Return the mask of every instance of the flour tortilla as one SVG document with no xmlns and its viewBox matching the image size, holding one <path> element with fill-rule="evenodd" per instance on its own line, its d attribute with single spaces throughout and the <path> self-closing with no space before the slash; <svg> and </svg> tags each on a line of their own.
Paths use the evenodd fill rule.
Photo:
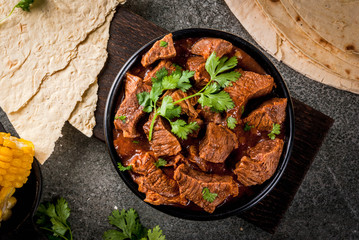
<svg viewBox="0 0 359 240">
<path fill-rule="evenodd" d="M 356 54 L 359 54 L 359 0 L 317 0 L 313 1 L 307 0 L 290 0 L 290 2 L 303 20 L 307 23 L 324 39 L 343 51 Z"/>
<path fill-rule="evenodd" d="M 283 35 L 283 38 L 287 40 L 305 55 L 325 68 L 340 77 L 348 78 L 354 80 L 359 80 L 359 67 L 348 63 L 348 62 L 343 60 L 313 41 L 311 39 L 296 23 L 290 16 L 280 1 L 275 2 L 264 0 L 256 0 L 258 4 L 275 28 L 279 35 Z M 357 58 L 357 63 L 359 63 L 359 58 Z"/>
<path fill-rule="evenodd" d="M 98 98 L 97 92 L 98 90 L 98 84 L 96 80 L 86 91 L 82 97 L 82 101 L 78 102 L 76 106 L 69 119 L 69 123 L 80 131 L 89 138 L 93 135 L 93 129 L 96 124 L 95 116 L 94 113 L 96 109 L 96 106 Z M 97 30 L 96 32 L 91 34 L 97 34 Z"/>
<path fill-rule="evenodd" d="M 93 33 L 91 33 L 85 41 L 79 45 L 77 57 L 73 59 L 65 69 L 49 76 L 47 80 L 43 82 L 40 89 L 26 106 L 15 112 L 7 113 L 11 122 L 20 136 L 33 142 L 35 146 L 35 157 L 43 164 L 53 151 L 56 141 L 61 135 L 61 130 L 64 124 L 69 118 L 77 103 L 82 100 L 81 98 L 88 87 L 96 81 L 97 76 L 103 67 L 107 57 L 107 44 L 109 37 L 109 27 L 114 11 L 107 16 L 105 24 L 98 29 Z"/>
<path fill-rule="evenodd" d="M 282 5 L 286 9 L 287 13 L 291 16 L 292 20 L 296 22 L 297 26 L 301 28 L 307 35 L 311 40 L 315 42 L 341 59 L 352 65 L 359 67 L 359 55 L 350 53 L 343 51 L 330 43 L 323 38 L 310 26 L 300 17 L 291 3 L 290 0 L 281 0 Z"/>
<path fill-rule="evenodd" d="M 86 38 L 88 34 L 96 29 L 104 23 L 106 17 L 117 5 L 121 0 L 85 0 L 81 1 L 65 0 L 35 0 L 31 8 L 31 12 L 26 12 L 18 8 L 14 11 L 13 15 L 0 24 L 0 84 L 1 88 L 0 95 L 0 105 L 5 112 L 10 113 L 18 110 L 26 104 L 34 95 L 38 91 L 41 84 L 56 72 L 65 68 L 71 60 L 77 56 L 77 46 Z M 12 7 L 17 4 L 18 0 L 0 0 L 0 18 L 2 18 L 10 12 Z"/>
<path fill-rule="evenodd" d="M 246 29 L 261 47 L 277 59 L 284 62 L 294 69 L 312 79 L 337 88 L 353 92 L 359 94 L 359 81 L 357 81 L 339 77 L 320 66 L 304 55 L 286 40 L 279 35 L 278 35 L 273 26 L 268 22 L 266 17 L 264 14 L 254 1 L 250 0 L 225 0 L 231 10 Z"/>
</svg>

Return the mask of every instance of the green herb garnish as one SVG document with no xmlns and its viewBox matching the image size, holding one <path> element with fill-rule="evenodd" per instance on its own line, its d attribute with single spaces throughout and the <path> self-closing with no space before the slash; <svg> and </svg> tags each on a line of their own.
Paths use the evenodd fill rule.
<svg viewBox="0 0 359 240">
<path fill-rule="evenodd" d="M 198 125 L 195 121 L 187 124 L 184 120 L 178 120 L 174 122 L 170 120 L 181 115 L 181 107 L 177 105 L 180 102 L 193 97 L 199 96 L 198 102 L 203 106 L 209 106 L 214 111 L 221 112 L 233 108 L 235 105 L 228 93 L 222 90 L 223 87 L 229 86 L 241 76 L 240 73 L 234 71 L 230 72 L 225 72 L 237 66 L 237 58 L 233 57 L 229 59 L 227 57 L 217 58 L 214 51 L 207 60 L 205 66 L 206 70 L 210 74 L 211 79 L 204 88 L 194 94 L 178 100 L 174 102 L 171 96 L 165 96 L 162 101 L 161 106 L 157 108 L 157 102 L 164 90 L 173 89 L 179 89 L 185 92 L 191 87 L 190 81 L 189 79 L 194 76 L 194 71 L 182 71 L 181 67 L 175 65 L 176 69 L 172 74 L 168 75 L 168 71 L 164 68 L 160 69 L 156 74 L 156 78 L 152 78 L 152 88 L 150 93 L 144 92 L 137 94 L 137 97 L 140 105 L 144 107 L 143 111 L 150 113 L 150 112 L 154 111 L 154 115 L 150 127 L 148 139 L 151 141 L 154 124 L 157 117 L 161 116 L 167 119 L 171 125 L 171 130 L 174 134 L 183 139 L 187 139 L 187 135 L 198 129 Z"/>
<path fill-rule="evenodd" d="M 247 121 L 244 126 L 244 131 L 251 131 L 249 130 L 255 126 L 253 126 L 249 125 Z"/>
<path fill-rule="evenodd" d="M 166 240 L 165 236 L 162 233 L 162 231 L 158 225 L 151 230 L 149 230 L 142 225 L 139 219 L 137 212 L 132 208 L 127 211 L 124 209 L 120 212 L 117 210 L 112 211 L 112 213 L 108 218 L 110 224 L 116 227 L 116 229 L 107 230 L 104 234 L 103 237 L 104 240 L 122 240 L 126 239 L 147 240 Z"/>
<path fill-rule="evenodd" d="M 67 202 L 64 198 L 60 198 L 55 202 L 46 202 L 40 205 L 35 216 L 36 220 L 36 223 L 42 231 L 46 234 L 49 239 L 60 240 L 58 239 L 67 240 L 73 240 L 72 233 L 69 222 L 67 220 L 70 215 L 70 209 Z"/>
<path fill-rule="evenodd" d="M 131 141 L 136 144 L 139 144 L 139 141 L 135 140 Z"/>
<path fill-rule="evenodd" d="M 228 128 L 233 129 L 235 128 L 237 123 L 238 123 L 236 119 L 232 117 L 228 117 L 227 120 L 227 124 Z"/>
<path fill-rule="evenodd" d="M 0 23 L 6 19 L 11 16 L 15 9 L 16 8 L 20 8 L 24 11 L 25 11 L 29 12 L 30 10 L 30 5 L 35 1 L 33 0 L 22 0 L 20 1 L 14 6 L 9 14 L 10 15 L 8 15 L 4 18 L 0 20 Z"/>
<path fill-rule="evenodd" d="M 203 199 L 211 203 L 213 202 L 218 195 L 219 194 L 213 193 L 211 193 L 207 187 L 204 187 L 202 191 L 202 193 Z"/>
<path fill-rule="evenodd" d="M 118 164 L 118 168 L 120 171 L 124 171 L 131 170 L 132 169 L 132 165 L 130 165 L 126 167 L 122 165 L 123 164 L 119 162 Z"/>
<path fill-rule="evenodd" d="M 168 42 L 161 40 L 160 43 L 160 47 L 167 47 L 168 46 Z"/>
<path fill-rule="evenodd" d="M 157 162 L 154 163 L 157 168 L 165 166 L 167 163 L 167 161 L 165 159 L 161 158 L 159 158 Z"/>
<path fill-rule="evenodd" d="M 126 116 L 122 115 L 123 116 L 115 116 L 115 120 L 122 120 L 123 123 L 126 123 Z"/>
<path fill-rule="evenodd" d="M 276 135 L 280 134 L 280 124 L 273 124 L 273 127 L 271 131 L 268 135 L 269 138 L 273 140 L 275 139 Z"/>
</svg>

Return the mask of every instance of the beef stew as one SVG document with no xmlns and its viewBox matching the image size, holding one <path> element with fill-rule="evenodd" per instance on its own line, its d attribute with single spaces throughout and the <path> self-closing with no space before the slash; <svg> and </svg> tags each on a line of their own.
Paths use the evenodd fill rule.
<svg viewBox="0 0 359 240">
<path fill-rule="evenodd" d="M 255 110 L 251 109 L 248 102 L 270 94 L 275 86 L 273 78 L 265 74 L 263 69 L 246 53 L 225 40 L 214 38 L 189 38 L 173 41 L 170 34 L 157 42 L 143 57 L 141 63 L 134 66 L 127 74 L 126 82 L 134 76 L 143 80 L 138 86 L 142 91 L 128 89 L 132 84 L 125 84 L 125 96 L 119 105 L 114 124 L 114 144 L 122 160 L 121 165 L 132 166 L 131 177 L 138 185 L 138 190 L 146 194 L 145 201 L 155 205 L 164 204 L 193 209 L 202 209 L 211 213 L 218 207 L 251 193 L 250 185 L 261 184 L 272 176 L 276 169 L 282 152 L 285 129 L 284 125 L 286 101 L 282 115 L 277 118 L 265 113 L 260 114 L 256 113 L 268 109 L 262 106 Z M 216 51 L 220 54 L 214 57 L 224 63 L 231 59 L 237 59 L 236 64 L 222 73 L 237 72 L 238 78 L 221 87 L 216 86 L 214 93 L 229 97 L 233 104 L 226 107 L 213 103 L 209 104 L 199 100 L 203 95 L 192 96 L 213 85 L 218 84 L 212 79 L 206 68 L 206 64 Z M 156 101 L 148 104 L 151 93 L 164 71 L 167 70 L 162 78 L 173 78 L 176 73 L 179 79 L 189 72 L 194 71 L 189 80 L 190 88 L 176 88 L 163 90 Z M 281 149 L 275 148 L 275 154 L 268 153 L 269 156 L 257 161 L 253 151 L 261 152 L 263 142 L 281 140 Z M 253 116 L 265 116 L 273 122 L 272 129 L 258 128 Z M 151 158 L 151 165 L 143 164 L 147 167 L 145 173 L 137 172 L 134 160 L 142 162 Z M 138 107 L 142 112 L 141 116 L 135 112 L 133 117 L 128 115 L 133 113 L 126 103 L 137 100 Z M 252 171 L 252 165 L 264 163 L 266 168 L 264 172 Z M 175 51 L 161 51 L 161 41 L 170 42 L 166 47 L 174 47 Z M 280 133 L 274 133 L 274 140 L 269 136 L 275 124 L 279 125 Z M 177 194 L 168 195 L 165 190 L 167 183 L 169 188 L 178 190 Z M 126 134 L 127 128 L 122 125 L 130 125 L 136 134 Z M 165 160 L 166 165 L 154 168 L 158 160 Z M 150 63 L 145 58 L 154 54 L 157 59 Z M 143 100 L 139 94 L 148 91 L 148 100 Z M 165 102 L 173 103 L 170 108 L 162 108 Z M 214 199 L 206 199 L 204 189 L 208 192 Z M 185 133 L 173 130 L 174 128 L 183 129 Z M 241 117 L 245 112 L 250 113 L 246 118 Z M 253 163 L 239 165 L 243 161 Z M 259 181 L 254 180 L 257 173 Z M 172 118 L 168 117 L 179 111 Z M 271 104 L 262 103 L 266 106 Z"/>
</svg>

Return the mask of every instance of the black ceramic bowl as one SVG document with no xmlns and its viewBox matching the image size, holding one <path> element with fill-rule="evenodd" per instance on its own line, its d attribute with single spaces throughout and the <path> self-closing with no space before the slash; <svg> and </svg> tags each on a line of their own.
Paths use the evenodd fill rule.
<svg viewBox="0 0 359 240">
<path fill-rule="evenodd" d="M 161 206 L 150 205 L 156 209 L 173 216 L 193 220 L 214 220 L 236 215 L 252 207 L 267 195 L 273 188 L 279 180 L 283 173 L 290 157 L 294 136 L 294 116 L 291 98 L 285 83 L 278 71 L 268 58 L 256 47 L 239 37 L 225 32 L 209 29 L 184 29 L 172 33 L 175 40 L 192 37 L 210 37 L 221 38 L 230 42 L 235 46 L 239 47 L 252 57 L 266 72 L 274 78 L 276 87 L 271 96 L 287 98 L 288 102 L 286 112 L 287 115 L 285 125 L 286 130 L 285 134 L 283 151 L 276 171 L 271 178 L 261 185 L 255 187 L 255 194 L 250 197 L 243 198 L 242 201 L 229 202 L 219 207 L 211 214 L 203 211 L 197 211 L 178 207 L 161 205 Z M 120 176 L 126 184 L 139 198 L 144 199 L 145 195 L 137 190 L 138 186 L 133 181 L 128 172 L 120 172 L 117 167 L 117 163 L 121 161 L 113 145 L 113 128 L 114 130 L 113 120 L 117 110 L 118 102 L 123 93 L 125 74 L 134 64 L 138 63 L 144 53 L 152 46 L 154 42 L 162 38 L 162 36 L 153 40 L 145 45 L 132 55 L 119 72 L 113 84 L 108 96 L 104 120 L 104 131 L 107 145 L 114 165 Z"/>
<path fill-rule="evenodd" d="M 1 222 L 0 233 L 0 238 L 6 236 L 12 236 L 18 232 L 23 231 L 24 227 L 29 228 L 33 227 L 32 219 L 37 209 L 41 197 L 42 185 L 42 177 L 40 167 L 40 165 L 35 158 L 32 167 L 31 172 L 28 178 L 28 181 L 24 184 L 22 188 L 16 189 L 14 196 L 17 200 L 16 205 L 12 209 L 12 214 L 10 218 L 6 221 Z M 0 123 L 0 133 L 5 131 Z"/>
</svg>

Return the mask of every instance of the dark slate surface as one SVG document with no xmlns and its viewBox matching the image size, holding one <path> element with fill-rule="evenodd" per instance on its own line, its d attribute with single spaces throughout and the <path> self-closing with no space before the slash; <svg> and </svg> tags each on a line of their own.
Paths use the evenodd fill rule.
<svg viewBox="0 0 359 240">
<path fill-rule="evenodd" d="M 359 161 L 359 96 L 332 88 L 313 81 L 272 59 L 286 81 L 294 97 L 332 117 L 335 121 L 322 147 L 276 233 L 272 235 L 237 217 L 211 222 L 197 222 L 178 219 L 158 212 L 140 201 L 124 184 L 115 171 L 103 143 L 95 139 L 88 139 L 68 124 L 63 129 L 63 137 L 57 142 L 54 154 L 42 167 L 44 181 L 43 200 L 56 196 L 63 196 L 68 200 L 72 210 L 70 220 L 73 227 L 75 239 L 101 239 L 102 233 L 109 228 L 107 217 L 114 207 L 123 208 L 136 208 L 144 225 L 148 227 L 160 225 L 168 239 L 307 239 L 359 239 L 359 195 L 357 174 Z M 169 31 L 190 27 L 207 27 L 220 29 L 236 34 L 253 43 L 255 42 L 239 23 L 222 0 L 185 1 L 175 0 L 170 1 L 160 0 L 137 0 L 126 3 L 124 7 L 129 9 Z M 4 113 L 0 110 L 0 120 L 10 131 L 14 132 Z"/>
</svg>

